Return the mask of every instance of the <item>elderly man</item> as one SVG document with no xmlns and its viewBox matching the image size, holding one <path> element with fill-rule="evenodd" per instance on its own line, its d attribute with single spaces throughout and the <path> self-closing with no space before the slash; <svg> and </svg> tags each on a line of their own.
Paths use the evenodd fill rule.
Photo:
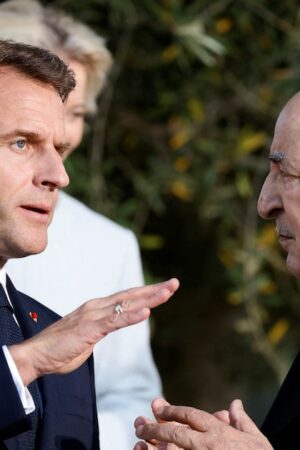
<svg viewBox="0 0 300 450">
<path fill-rule="evenodd" d="M 157 306 L 167 300 L 177 288 L 178 282 L 173 280 L 155 285 L 134 289 L 104 298 L 91 300 L 62 319 L 43 305 L 16 290 L 4 271 L 7 260 L 41 252 L 47 245 L 47 229 L 52 217 L 58 190 L 68 184 L 68 178 L 63 165 L 64 152 L 69 149 L 65 136 L 63 103 L 75 85 L 74 75 L 58 57 L 44 50 L 22 44 L 0 41 L 0 187 L 0 379 L 0 448 L 12 450 L 98 450 L 99 443 L 93 375 L 93 362 L 91 356 L 94 345 L 112 331 L 144 320 L 149 316 L 150 308 Z"/>
<path fill-rule="evenodd" d="M 137 436 L 151 443 L 140 442 L 136 446 L 136 450 L 157 448 L 166 449 L 176 448 L 198 450 L 278 450 L 300 450 L 300 355 L 295 360 L 262 427 L 262 433 L 247 415 L 240 400 L 234 400 L 227 411 L 218 412 L 212 415 L 193 408 L 172 406 L 160 398 L 153 402 L 152 407 L 158 423 L 154 423 L 142 417 L 138 418 L 135 423 Z M 263 186 L 258 202 L 258 212 L 263 219 L 275 219 L 278 238 L 281 245 L 287 252 L 287 267 L 294 276 L 300 279 L 300 93 L 297 93 L 287 104 L 280 114 L 276 124 L 273 142 L 269 156 L 270 164 L 270 171 Z"/>
</svg>

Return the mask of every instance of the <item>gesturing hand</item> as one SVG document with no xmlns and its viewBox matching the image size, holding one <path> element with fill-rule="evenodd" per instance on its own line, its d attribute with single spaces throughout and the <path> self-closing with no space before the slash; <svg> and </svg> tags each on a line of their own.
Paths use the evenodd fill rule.
<svg viewBox="0 0 300 450">
<path fill-rule="evenodd" d="M 179 287 L 178 279 L 172 279 L 165 282 L 127 290 L 108 297 L 90 300 L 74 311 L 47 328 L 35 336 L 19 344 L 10 346 L 9 350 L 16 364 L 24 384 L 28 385 L 33 380 L 43 375 L 53 373 L 67 373 L 79 367 L 92 353 L 94 345 L 112 331 L 143 321 L 150 315 L 150 309 L 158 306 L 167 301 Z"/>
<path fill-rule="evenodd" d="M 235 400 L 231 404 L 228 412 L 216 413 L 216 415 L 212 415 L 204 411 L 189 407 L 179 406 L 173 406 L 161 399 L 156 399 L 152 405 L 153 411 L 159 422 L 155 423 L 147 419 L 141 417 L 136 420 L 136 436 L 147 441 L 136 443 L 135 450 L 148 450 L 152 449 L 167 450 L 183 449 L 190 450 L 272 450 L 272 446 L 245 412 L 241 400 Z"/>
</svg>

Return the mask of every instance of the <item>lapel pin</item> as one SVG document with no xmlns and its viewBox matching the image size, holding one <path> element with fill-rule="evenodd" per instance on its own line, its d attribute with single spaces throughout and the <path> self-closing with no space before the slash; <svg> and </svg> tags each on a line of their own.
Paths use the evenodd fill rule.
<svg viewBox="0 0 300 450">
<path fill-rule="evenodd" d="M 29 315 L 34 322 L 37 322 L 38 320 L 38 314 L 35 312 L 29 312 Z"/>
</svg>

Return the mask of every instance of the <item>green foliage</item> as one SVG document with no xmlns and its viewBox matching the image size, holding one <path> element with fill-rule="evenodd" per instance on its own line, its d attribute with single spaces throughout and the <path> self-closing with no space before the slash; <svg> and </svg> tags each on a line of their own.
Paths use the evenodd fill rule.
<svg viewBox="0 0 300 450">
<path fill-rule="evenodd" d="M 299 317 L 299 287 L 286 273 L 284 261 L 277 247 L 273 226 L 257 220 L 256 201 L 267 167 L 267 154 L 276 117 L 287 99 L 299 89 L 300 45 L 298 3 L 294 0 L 288 2 L 260 0 L 231 1 L 179 0 L 91 0 L 87 1 L 57 0 L 51 4 L 63 7 L 88 23 L 107 38 L 109 46 L 115 56 L 115 65 L 106 91 L 99 102 L 99 115 L 95 118 L 92 136 L 69 161 L 72 179 L 70 192 L 79 196 L 95 208 L 119 222 L 132 227 L 139 236 L 146 268 L 151 278 L 173 275 L 182 277 L 182 289 L 177 306 L 173 303 L 162 316 L 157 315 L 155 332 L 157 353 L 166 349 L 171 352 L 175 341 L 178 360 L 188 371 L 184 355 L 188 348 L 195 346 L 196 335 L 189 331 L 204 326 L 202 316 L 213 310 L 211 332 L 221 336 L 222 332 L 214 327 L 214 322 L 222 325 L 220 314 L 227 318 L 227 330 L 253 350 L 260 353 L 264 362 L 281 378 L 300 337 L 295 318 Z M 183 342 L 179 342 L 174 330 L 183 330 Z M 170 382 L 169 392 L 174 393 L 179 386 Z M 173 319 L 173 328 L 164 316 Z M 90 156 L 96 153 L 97 165 Z M 205 406 L 205 393 L 201 392 Z"/>
</svg>

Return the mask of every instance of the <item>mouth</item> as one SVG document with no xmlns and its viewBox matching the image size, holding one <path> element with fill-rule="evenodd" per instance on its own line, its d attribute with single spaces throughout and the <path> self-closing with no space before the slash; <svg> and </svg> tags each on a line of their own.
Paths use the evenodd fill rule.
<svg viewBox="0 0 300 450">
<path fill-rule="evenodd" d="M 286 235 L 280 234 L 278 237 L 279 243 L 285 243 L 289 241 L 293 240 L 293 237 Z"/>
<path fill-rule="evenodd" d="M 295 241 L 295 236 L 294 234 L 287 225 L 283 223 L 277 222 L 276 225 L 276 232 L 278 237 L 278 241 L 281 246 L 284 250 L 289 251 L 291 243 L 291 242 Z"/>
<path fill-rule="evenodd" d="M 49 213 L 49 209 L 47 208 L 31 206 L 24 205 L 26 206 L 22 206 L 22 208 L 23 208 L 30 211 L 36 212 L 42 214 L 47 214 Z"/>
<path fill-rule="evenodd" d="M 51 215 L 52 208 L 47 205 L 41 204 L 27 204 L 25 205 L 21 205 L 20 208 L 24 214 L 25 214 L 28 219 L 36 221 L 40 223 L 48 223 Z"/>
<path fill-rule="evenodd" d="M 283 226 L 279 224 L 277 224 L 276 231 L 278 238 L 278 239 L 282 239 L 286 240 L 293 239 L 295 238 L 294 234 L 285 226 Z"/>
<path fill-rule="evenodd" d="M 288 252 L 291 250 L 291 246 L 295 239 L 292 233 L 284 231 L 285 232 L 280 232 L 278 235 L 278 241 L 281 247 L 287 252 Z"/>
<path fill-rule="evenodd" d="M 279 230 L 281 229 L 277 230 L 277 234 L 279 237 L 288 238 L 286 239 L 294 238 L 294 237 L 293 233 L 288 230 Z"/>
</svg>

